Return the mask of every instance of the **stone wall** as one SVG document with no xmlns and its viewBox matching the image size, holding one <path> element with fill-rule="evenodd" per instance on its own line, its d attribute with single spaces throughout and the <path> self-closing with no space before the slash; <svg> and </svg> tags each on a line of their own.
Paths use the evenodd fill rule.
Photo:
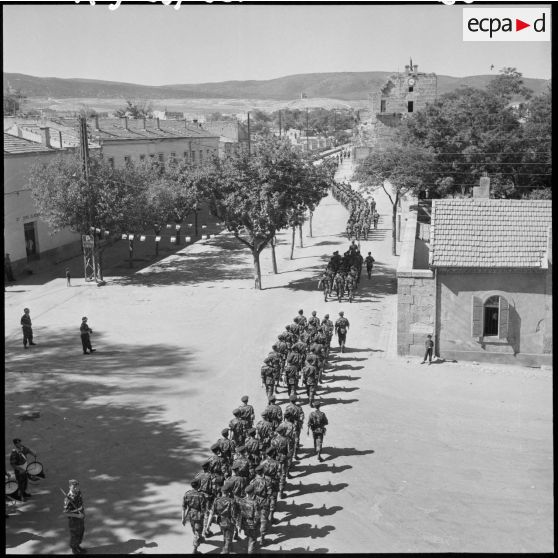
<svg viewBox="0 0 558 558">
<path fill-rule="evenodd" d="M 398 298 L 397 303 L 397 354 L 404 355 L 424 356 L 425 335 L 432 334 L 436 344 L 435 336 L 436 296 L 434 275 L 430 269 L 416 269 L 414 264 L 415 258 L 415 245 L 417 230 L 417 212 L 413 210 L 406 213 L 405 226 L 401 246 L 400 259 L 397 271 Z"/>
</svg>

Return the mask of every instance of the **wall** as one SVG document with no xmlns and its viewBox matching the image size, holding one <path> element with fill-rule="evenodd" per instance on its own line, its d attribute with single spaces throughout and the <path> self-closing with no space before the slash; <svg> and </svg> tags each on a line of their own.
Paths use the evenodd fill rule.
<svg viewBox="0 0 558 558">
<path fill-rule="evenodd" d="M 539 365 L 548 361 L 552 357 L 544 358 L 544 325 L 547 319 L 547 302 L 550 295 L 546 270 L 521 272 L 511 270 L 486 273 L 480 272 L 465 272 L 461 270 L 447 271 L 438 270 L 439 305 L 437 324 L 440 355 L 445 358 L 453 358 L 459 360 L 481 360 Z M 471 336 L 472 302 L 472 295 L 479 297 L 484 301 L 488 296 L 497 295 L 505 297 L 510 304 L 510 332 L 509 341 L 481 344 L 478 339 Z"/>
<path fill-rule="evenodd" d="M 166 162 L 173 152 L 179 160 L 184 157 L 184 152 L 188 152 L 191 159 L 191 152 L 195 151 L 195 162 L 199 164 L 199 151 L 202 150 L 204 159 L 208 157 L 208 151 L 212 154 L 218 154 L 219 150 L 219 137 L 214 137 L 200 138 L 194 137 L 192 138 L 176 138 L 129 140 L 122 139 L 116 140 L 103 140 L 102 145 L 102 149 L 103 157 L 108 158 L 113 157 L 115 166 L 120 168 L 125 164 L 124 157 L 129 156 L 133 162 L 140 162 L 140 155 L 145 155 L 147 161 L 152 153 L 158 161 L 158 154 L 163 153 Z"/>
<path fill-rule="evenodd" d="M 400 251 L 400 257 L 397 272 L 397 354 L 406 355 L 424 356 L 424 343 L 428 334 L 434 335 L 435 329 L 435 286 L 433 273 L 428 269 L 418 269 L 414 267 L 417 224 L 417 213 L 413 210 L 403 212 L 406 216 Z"/>
<path fill-rule="evenodd" d="M 41 259 L 65 259 L 81 253 L 80 235 L 67 230 L 52 234 L 47 224 L 39 218 L 38 211 L 33 202 L 28 184 L 28 177 L 31 166 L 38 162 L 47 162 L 61 152 L 38 153 L 4 154 L 4 231 L 5 253 L 9 253 L 15 273 L 27 266 L 34 270 L 41 265 L 38 261 L 28 262 L 25 246 L 24 227 L 25 223 L 35 222 L 36 246 Z"/>
</svg>

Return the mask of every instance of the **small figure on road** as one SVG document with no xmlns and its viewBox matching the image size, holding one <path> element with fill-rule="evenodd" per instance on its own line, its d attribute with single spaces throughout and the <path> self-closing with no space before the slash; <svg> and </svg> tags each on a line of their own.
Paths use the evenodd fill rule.
<svg viewBox="0 0 558 558">
<path fill-rule="evenodd" d="M 17 498 L 22 501 L 26 498 L 32 497 L 28 492 L 27 494 L 28 476 L 26 471 L 27 461 L 27 455 L 32 455 L 36 460 L 36 454 L 30 449 L 23 445 L 21 439 L 15 438 L 13 442 L 14 447 L 10 455 L 10 464 L 14 471 L 18 487 Z"/>
<path fill-rule="evenodd" d="M 71 285 L 71 275 L 69 267 L 66 267 L 65 270 L 66 283 L 67 287 L 70 287 Z"/>
<path fill-rule="evenodd" d="M 206 497 L 203 493 L 199 491 L 199 481 L 193 480 L 191 483 L 192 489 L 188 491 L 184 494 L 182 508 L 182 525 L 185 526 L 187 518 L 189 520 L 192 530 L 194 538 L 193 543 L 193 554 L 200 554 L 198 548 L 203 540 L 203 527 L 204 517 L 207 507 L 207 502 Z"/>
<path fill-rule="evenodd" d="M 326 415 L 320 409 L 322 403 L 318 400 L 315 404 L 315 410 L 310 413 L 308 420 L 308 425 L 307 434 L 309 434 L 309 430 L 312 430 L 314 441 L 314 449 L 317 455 L 318 461 L 322 461 L 321 453 L 324 435 L 325 435 L 328 422 Z"/>
<path fill-rule="evenodd" d="M 380 215 L 379 214 L 377 211 L 374 211 L 373 218 L 374 229 L 377 229 L 377 227 L 379 220 Z"/>
<path fill-rule="evenodd" d="M 33 341 L 33 335 L 32 324 L 30 316 L 30 312 L 29 308 L 25 308 L 24 313 L 20 321 L 22 327 L 23 337 L 23 344 L 25 349 L 27 349 L 27 342 L 30 345 L 37 345 Z"/>
<path fill-rule="evenodd" d="M 335 323 L 335 331 L 338 336 L 339 345 L 342 353 L 344 352 L 346 339 L 347 331 L 350 325 L 348 320 L 344 316 L 344 311 L 339 311 L 339 317 Z"/>
<path fill-rule="evenodd" d="M 65 497 L 63 510 L 68 518 L 68 522 L 70 534 L 70 547 L 74 555 L 87 553 L 81 546 L 84 537 L 85 523 L 85 518 L 83 501 L 78 481 L 74 479 L 69 480 L 69 490 Z"/>
<path fill-rule="evenodd" d="M 90 335 L 94 332 L 89 326 L 87 322 L 89 318 L 85 317 L 82 317 L 82 322 L 80 328 L 80 332 L 83 351 L 83 354 L 88 354 L 87 351 L 89 348 L 90 354 L 97 350 L 92 348 L 90 340 Z"/>
<path fill-rule="evenodd" d="M 373 271 L 373 265 L 375 261 L 376 260 L 372 257 L 371 252 L 368 252 L 368 256 L 365 259 L 366 266 L 368 278 L 371 279 L 372 269 Z"/>
<path fill-rule="evenodd" d="M 424 364 L 428 357 L 428 364 L 430 365 L 432 361 L 432 355 L 433 351 L 434 343 L 432 340 L 432 335 L 428 334 L 430 335 L 427 335 L 427 339 L 425 341 L 425 353 L 424 358 L 421 364 Z"/>
</svg>

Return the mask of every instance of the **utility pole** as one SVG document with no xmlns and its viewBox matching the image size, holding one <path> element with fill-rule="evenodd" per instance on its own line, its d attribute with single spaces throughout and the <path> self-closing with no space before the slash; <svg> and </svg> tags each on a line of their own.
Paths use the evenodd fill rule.
<svg viewBox="0 0 558 558">
<path fill-rule="evenodd" d="M 251 142 L 250 123 L 250 112 L 248 111 L 247 115 L 248 119 L 247 117 L 248 138 L 248 154 L 251 155 Z"/>
<path fill-rule="evenodd" d="M 282 129 L 282 113 L 280 109 L 279 111 L 279 136 L 281 139 Z"/>
<path fill-rule="evenodd" d="M 80 141 L 80 153 L 82 158 L 83 168 L 83 176 L 89 191 L 90 197 L 88 205 L 88 225 L 89 235 L 82 235 L 82 240 L 84 259 L 84 277 L 86 281 L 97 280 L 97 268 L 95 258 L 96 245 L 95 238 L 95 229 L 93 225 L 92 212 L 92 206 L 93 200 L 91 184 L 89 178 L 89 157 L 87 131 L 87 123 L 85 115 L 78 117 L 78 129 Z"/>
</svg>

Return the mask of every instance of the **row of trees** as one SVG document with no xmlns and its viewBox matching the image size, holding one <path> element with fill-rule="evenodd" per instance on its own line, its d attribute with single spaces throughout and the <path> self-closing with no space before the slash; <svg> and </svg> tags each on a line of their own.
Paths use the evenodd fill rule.
<svg viewBox="0 0 558 558">
<path fill-rule="evenodd" d="M 465 87 L 441 96 L 435 101 L 405 120 L 391 141 L 380 145 L 357 167 L 355 177 L 371 191 L 391 185 L 391 191 L 386 190 L 393 204 L 393 251 L 395 255 L 395 227 L 397 207 L 401 196 L 411 193 L 420 197 L 438 198 L 470 195 L 471 188 L 479 184 L 480 177 L 487 173 L 491 181 L 491 196 L 499 198 L 550 198 L 552 174 L 551 153 L 551 84 L 542 94 L 535 96 L 524 85 L 521 73 L 514 68 L 504 68 L 496 78 L 483 90 Z"/>
<path fill-rule="evenodd" d="M 276 232 L 288 227 L 297 228 L 326 194 L 333 181 L 334 167 L 329 163 L 315 165 L 307 158 L 293 150 L 286 141 L 270 138 L 259 147 L 257 154 L 235 153 L 224 159 L 214 158 L 201 167 L 194 167 L 183 161 L 170 161 L 166 164 L 130 164 L 122 168 L 111 168 L 105 160 L 94 156 L 90 159 L 88 180 L 84 177 L 82 161 L 76 157 L 60 157 L 46 164 L 38 164 L 31 170 L 30 183 L 35 203 L 45 221 L 56 231 L 67 228 L 86 235 L 92 227 L 110 231 L 115 239 L 123 232 L 145 233 L 152 230 L 158 235 L 161 223 L 181 223 L 203 203 L 208 203 L 210 210 L 240 242 L 251 250 L 254 266 L 255 288 L 261 289 L 260 253 L 270 242 L 273 251 Z M 273 271 L 277 272 L 275 256 Z"/>
</svg>

